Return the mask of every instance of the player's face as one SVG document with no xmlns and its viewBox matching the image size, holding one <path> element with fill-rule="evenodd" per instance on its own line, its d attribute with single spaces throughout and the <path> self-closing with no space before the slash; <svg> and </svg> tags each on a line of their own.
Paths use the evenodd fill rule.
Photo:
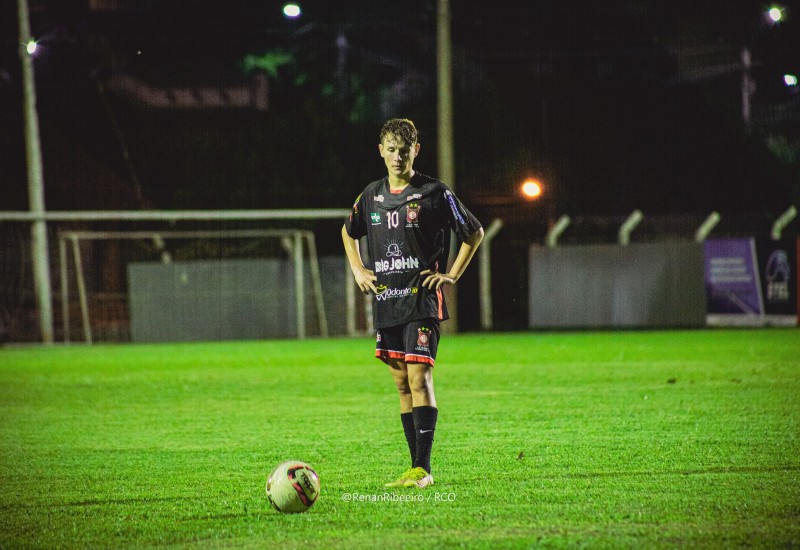
<svg viewBox="0 0 800 550">
<path fill-rule="evenodd" d="M 413 162 L 419 151 L 420 146 L 418 142 L 410 146 L 392 134 L 390 134 L 384 137 L 383 142 L 379 144 L 379 151 L 384 160 L 387 169 L 390 176 L 401 178 L 409 177 L 412 171 Z"/>
</svg>

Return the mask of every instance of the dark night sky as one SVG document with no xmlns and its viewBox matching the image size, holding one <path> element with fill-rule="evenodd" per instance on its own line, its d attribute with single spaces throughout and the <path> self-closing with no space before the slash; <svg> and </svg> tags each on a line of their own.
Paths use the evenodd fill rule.
<svg viewBox="0 0 800 550">
<path fill-rule="evenodd" d="M 36 65 L 49 208 L 269 208 L 315 206 L 344 207 L 365 183 L 382 174 L 375 151 L 376 133 L 384 117 L 399 115 L 414 118 L 422 130 L 423 154 L 416 166 L 424 172 L 436 174 L 435 2 L 308 1 L 301 21 L 284 21 L 279 2 L 246 0 L 219 2 L 156 1 L 118 2 L 137 7 L 117 12 L 90 12 L 82 1 L 30 1 L 34 36 L 42 36 L 44 49 Z M 783 2 L 789 19 L 777 28 L 765 24 L 762 2 L 615 0 L 578 5 L 563 2 L 502 0 L 485 5 L 451 1 L 458 193 L 481 209 L 503 208 L 521 178 L 534 174 L 547 185 L 547 214 L 622 215 L 636 208 L 659 214 L 700 214 L 713 210 L 773 217 L 798 198 L 798 96 L 779 84 L 782 71 L 800 72 L 800 9 L 796 2 Z M 269 81 L 269 111 L 239 109 L 191 110 L 153 110 L 111 91 L 103 102 L 96 85 L 125 74 L 155 86 L 225 86 L 250 82 L 241 62 L 248 56 L 278 49 L 296 53 L 294 69 L 282 68 Z M 2 184 L 11 208 L 26 208 L 15 12 L 13 2 L 4 2 L 0 16 L 3 50 L 0 59 L 0 115 L 2 119 Z M 753 49 L 757 87 L 753 100 L 754 133 L 744 132 L 741 118 L 739 52 L 744 43 Z M 122 162 L 122 145 L 130 151 L 131 165 Z M 346 39 L 347 49 L 337 48 L 337 37 Z"/>
</svg>

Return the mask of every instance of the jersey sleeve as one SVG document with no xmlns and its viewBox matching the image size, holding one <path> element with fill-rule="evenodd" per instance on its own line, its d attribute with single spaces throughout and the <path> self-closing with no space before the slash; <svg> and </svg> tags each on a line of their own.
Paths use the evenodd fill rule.
<svg viewBox="0 0 800 550">
<path fill-rule="evenodd" d="M 366 235 L 367 231 L 367 226 L 365 222 L 364 215 L 366 207 L 363 193 L 357 197 L 354 203 L 350 214 L 345 220 L 345 228 L 349 236 L 354 239 L 358 239 Z"/>
<path fill-rule="evenodd" d="M 483 226 L 479 221 L 463 204 L 449 188 L 445 188 L 444 192 L 444 196 L 449 214 L 449 224 L 451 228 L 462 242 Z"/>
</svg>

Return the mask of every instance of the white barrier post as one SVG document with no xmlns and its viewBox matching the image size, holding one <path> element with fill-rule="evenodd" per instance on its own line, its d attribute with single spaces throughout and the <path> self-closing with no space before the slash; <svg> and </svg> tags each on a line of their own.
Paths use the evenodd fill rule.
<svg viewBox="0 0 800 550">
<path fill-rule="evenodd" d="M 490 330 L 493 326 L 492 312 L 491 281 L 491 242 L 496 235 L 503 226 L 503 221 L 499 219 L 494 219 L 484 233 L 484 237 L 479 250 L 479 267 L 480 289 L 479 295 L 481 319 L 481 325 L 484 330 Z"/>
<path fill-rule="evenodd" d="M 774 222 L 771 233 L 772 240 L 780 240 L 783 229 L 796 217 L 797 213 L 796 207 L 792 205 Z"/>
<path fill-rule="evenodd" d="M 620 245 L 625 246 L 629 245 L 630 241 L 630 235 L 643 218 L 643 214 L 640 210 L 636 209 L 630 215 L 622 225 L 619 230 L 618 237 L 618 241 Z"/>
<path fill-rule="evenodd" d="M 721 218 L 720 214 L 716 211 L 712 211 L 709 215 L 699 227 L 695 233 L 695 241 L 699 243 L 705 242 L 704 241 L 719 222 Z"/>
<path fill-rule="evenodd" d="M 567 215 L 562 215 L 554 225 L 548 232 L 546 239 L 546 243 L 548 247 L 553 248 L 557 247 L 557 242 L 559 238 L 567 228 L 571 222 L 571 218 Z"/>
</svg>

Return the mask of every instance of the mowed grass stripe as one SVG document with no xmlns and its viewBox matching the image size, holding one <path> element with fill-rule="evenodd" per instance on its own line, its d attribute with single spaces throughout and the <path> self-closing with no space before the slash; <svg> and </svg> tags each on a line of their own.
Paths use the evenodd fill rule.
<svg viewBox="0 0 800 550">
<path fill-rule="evenodd" d="M 445 335 L 437 362 L 436 387 L 440 410 L 433 460 L 437 485 L 420 501 L 401 501 L 408 492 L 384 490 L 382 485 L 406 468 L 407 452 L 399 423 L 397 399 L 385 367 L 371 356 L 371 338 L 190 344 L 0 349 L 0 544 L 1 548 L 146 547 L 468 547 L 720 547 L 746 545 L 770 548 L 800 544 L 800 373 L 800 337 L 795 329 L 739 330 L 593 332 Z M 323 495 L 310 512 L 293 517 L 269 510 L 263 488 L 268 469 L 288 457 L 308 460 L 319 470 Z"/>
</svg>

